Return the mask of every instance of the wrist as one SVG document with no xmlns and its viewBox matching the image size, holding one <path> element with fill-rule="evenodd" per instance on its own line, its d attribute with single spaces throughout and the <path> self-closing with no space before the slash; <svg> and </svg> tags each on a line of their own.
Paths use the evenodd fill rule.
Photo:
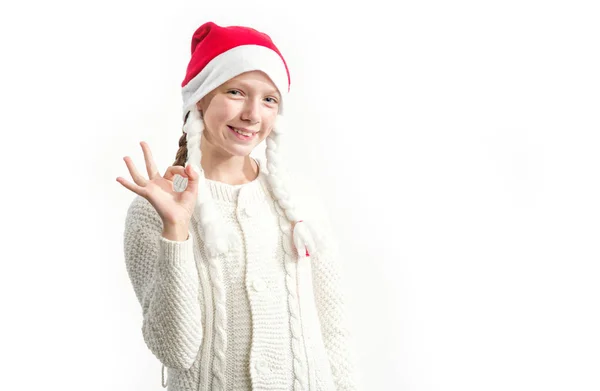
<svg viewBox="0 0 600 391">
<path fill-rule="evenodd" d="M 186 241 L 189 236 L 189 229 L 188 225 L 180 224 L 164 224 L 163 227 L 162 236 L 167 239 L 174 241 Z"/>
</svg>

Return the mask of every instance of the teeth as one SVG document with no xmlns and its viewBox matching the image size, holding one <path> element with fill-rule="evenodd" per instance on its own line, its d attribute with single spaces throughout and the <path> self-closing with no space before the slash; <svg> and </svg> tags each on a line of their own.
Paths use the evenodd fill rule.
<svg viewBox="0 0 600 391">
<path fill-rule="evenodd" d="M 250 136 L 253 134 L 251 133 L 243 132 L 243 131 L 236 129 L 238 128 L 233 128 L 236 133 L 246 136 Z"/>
</svg>

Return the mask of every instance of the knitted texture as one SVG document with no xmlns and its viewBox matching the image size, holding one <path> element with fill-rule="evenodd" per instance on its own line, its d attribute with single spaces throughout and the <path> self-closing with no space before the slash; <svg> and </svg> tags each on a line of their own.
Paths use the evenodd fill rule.
<svg viewBox="0 0 600 391">
<path fill-rule="evenodd" d="M 141 305 L 143 315 L 142 334 L 150 349 L 167 367 L 190 368 L 196 357 L 203 337 L 203 331 L 200 315 L 201 308 L 197 300 L 199 289 L 199 279 L 189 277 L 196 274 L 196 267 L 191 240 L 179 243 L 162 238 L 162 222 L 157 213 L 150 213 L 155 209 L 143 198 L 137 196 L 128 211 L 124 237 L 124 250 L 127 269 L 137 298 Z"/>
<path fill-rule="evenodd" d="M 318 257 L 299 258 L 293 242 L 291 226 L 283 208 L 275 199 L 264 163 L 260 163 L 259 178 L 244 185 L 230 185 L 206 179 L 206 186 L 224 223 L 240 245 L 227 253 L 209 258 L 202 242 L 201 226 L 194 214 L 190 227 L 190 237 L 184 242 L 170 241 L 162 236 L 162 221 L 148 201 L 138 195 L 128 209 L 125 226 L 124 245 L 126 267 L 143 315 L 142 332 L 146 345 L 167 370 L 168 391 L 209 390 L 316 390 L 327 391 L 355 389 L 353 355 L 344 309 L 345 305 L 339 260 L 333 250 L 321 251 Z M 312 208 L 307 197 L 299 197 L 299 203 L 308 213 Z M 324 218 L 306 213 L 318 224 L 328 224 Z M 179 181 L 175 185 L 185 188 L 186 183 Z M 304 266 L 309 274 L 301 271 Z"/>
<path fill-rule="evenodd" d="M 311 258 L 311 264 L 315 301 L 321 325 L 321 334 L 332 372 L 336 391 L 356 391 L 356 367 L 358 360 L 354 348 L 355 344 L 346 311 L 347 286 L 345 280 L 338 247 L 329 226 L 322 242 L 330 244 L 321 250 L 316 256 Z M 322 219 L 320 223 L 322 227 L 328 225 L 327 219 Z"/>
</svg>

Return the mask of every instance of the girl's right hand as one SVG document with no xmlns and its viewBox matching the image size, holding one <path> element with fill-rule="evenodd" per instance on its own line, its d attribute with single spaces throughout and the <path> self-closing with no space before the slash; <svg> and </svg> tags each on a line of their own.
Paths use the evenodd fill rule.
<svg viewBox="0 0 600 391">
<path fill-rule="evenodd" d="M 128 189 L 148 200 L 159 214 L 165 226 L 173 226 L 188 227 L 192 215 L 194 211 L 198 192 L 198 174 L 191 167 L 173 166 L 168 167 L 163 176 L 159 174 L 148 144 L 143 141 L 139 143 L 143 151 L 149 179 L 144 178 L 137 170 L 130 157 L 126 156 L 124 160 L 135 183 L 130 182 L 121 177 L 116 178 L 118 182 Z M 187 188 L 182 192 L 176 192 L 173 188 L 173 179 L 176 174 L 188 179 Z"/>
</svg>

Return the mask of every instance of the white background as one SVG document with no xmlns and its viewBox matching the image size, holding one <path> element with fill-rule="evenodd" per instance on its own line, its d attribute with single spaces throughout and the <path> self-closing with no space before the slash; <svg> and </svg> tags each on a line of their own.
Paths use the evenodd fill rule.
<svg viewBox="0 0 600 391">
<path fill-rule="evenodd" d="M 2 258 L 0 271 L 2 390 L 161 390 L 160 364 L 145 346 L 141 334 L 141 310 L 127 276 L 122 251 L 123 218 L 134 195 L 114 180 L 120 175 L 130 179 L 122 158 L 127 155 L 143 170 L 142 139 L 148 142 L 162 171 L 174 161 L 181 130 L 180 85 L 185 73 L 193 30 L 210 19 L 221 25 L 246 24 L 268 33 L 281 50 L 291 69 L 292 88 L 287 117 L 292 129 L 288 149 L 290 170 L 317 180 L 341 241 L 349 286 L 349 309 L 357 340 L 362 390 L 443 391 L 600 390 L 600 153 L 600 54 L 600 14 L 593 1 L 488 1 L 350 2 L 162 1 L 109 1 L 95 2 L 66 1 L 5 3 L 0 11 L 1 73 Z"/>
</svg>

